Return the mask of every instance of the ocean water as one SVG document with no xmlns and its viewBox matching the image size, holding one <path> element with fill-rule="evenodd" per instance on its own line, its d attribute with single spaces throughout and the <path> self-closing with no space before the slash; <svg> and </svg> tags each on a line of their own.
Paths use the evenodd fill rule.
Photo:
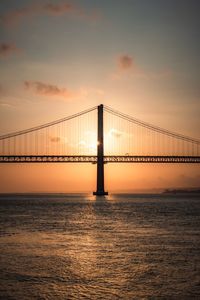
<svg viewBox="0 0 200 300">
<path fill-rule="evenodd" d="M 111 195 L 105 198 L 100 198 L 88 195 L 49 195 L 0 195 L 0 299 L 104 299 L 200 299 L 200 200 L 198 196 L 168 195 Z"/>
</svg>

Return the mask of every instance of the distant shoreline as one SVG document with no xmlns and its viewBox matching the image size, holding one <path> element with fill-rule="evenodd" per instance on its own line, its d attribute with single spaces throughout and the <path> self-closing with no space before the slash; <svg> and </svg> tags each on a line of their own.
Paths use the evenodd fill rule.
<svg viewBox="0 0 200 300">
<path fill-rule="evenodd" d="M 196 188 L 198 189 L 166 189 L 161 193 L 164 194 L 200 194 L 200 188 Z"/>
</svg>

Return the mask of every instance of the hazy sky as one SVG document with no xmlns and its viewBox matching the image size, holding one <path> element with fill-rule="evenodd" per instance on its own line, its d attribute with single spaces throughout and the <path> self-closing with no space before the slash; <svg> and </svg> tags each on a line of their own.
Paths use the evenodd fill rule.
<svg viewBox="0 0 200 300">
<path fill-rule="evenodd" d="M 55 1 L 1 0 L 0 5 L 0 134 L 23 129 L 54 120 L 102 103 L 135 117 L 168 129 L 197 138 L 200 138 L 200 57 L 199 19 L 200 0 L 109 0 Z M 62 191 L 77 190 L 90 190 L 95 184 L 95 166 L 89 165 L 82 166 L 62 165 L 42 166 L 0 165 L 2 187 L 0 191 L 34 191 L 38 190 L 53 191 Z M 146 188 L 170 186 L 197 186 L 200 178 L 199 166 L 163 166 L 107 165 L 106 169 L 107 187 L 114 190 L 116 185 L 121 189 Z M 128 174 L 125 180 L 115 173 L 117 168 Z M 77 183 L 77 168 L 82 168 L 81 183 Z"/>
</svg>

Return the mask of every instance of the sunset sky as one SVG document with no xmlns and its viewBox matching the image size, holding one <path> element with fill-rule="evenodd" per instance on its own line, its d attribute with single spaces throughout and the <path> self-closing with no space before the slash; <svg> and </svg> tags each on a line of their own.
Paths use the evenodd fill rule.
<svg viewBox="0 0 200 300">
<path fill-rule="evenodd" d="M 199 16 L 200 0 L 101 0 L 58 1 L 1 0 L 0 5 L 0 135 L 49 122 L 75 113 L 102 103 L 124 113 L 153 124 L 195 138 L 200 138 L 200 40 L 199 36 L 200 20 Z M 94 191 L 96 184 L 96 166 L 91 164 L 13 165 L 0 165 L 0 192 L 65 192 Z M 125 191 L 172 187 L 188 187 L 199 186 L 200 178 L 200 169 L 198 165 L 127 165 L 105 165 L 106 189 L 113 191 Z"/>
</svg>

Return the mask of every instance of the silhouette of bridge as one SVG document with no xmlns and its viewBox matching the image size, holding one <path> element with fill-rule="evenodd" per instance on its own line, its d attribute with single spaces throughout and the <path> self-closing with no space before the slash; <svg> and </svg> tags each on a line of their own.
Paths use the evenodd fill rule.
<svg viewBox="0 0 200 300">
<path fill-rule="evenodd" d="M 39 126 L 0 136 L 0 163 L 86 163 L 97 163 L 97 189 L 94 195 L 106 195 L 104 188 L 104 163 L 200 163 L 200 140 L 196 139 L 161 128 L 142 121 L 117 111 L 107 106 L 100 105 L 70 116 L 45 124 Z"/>
</svg>

